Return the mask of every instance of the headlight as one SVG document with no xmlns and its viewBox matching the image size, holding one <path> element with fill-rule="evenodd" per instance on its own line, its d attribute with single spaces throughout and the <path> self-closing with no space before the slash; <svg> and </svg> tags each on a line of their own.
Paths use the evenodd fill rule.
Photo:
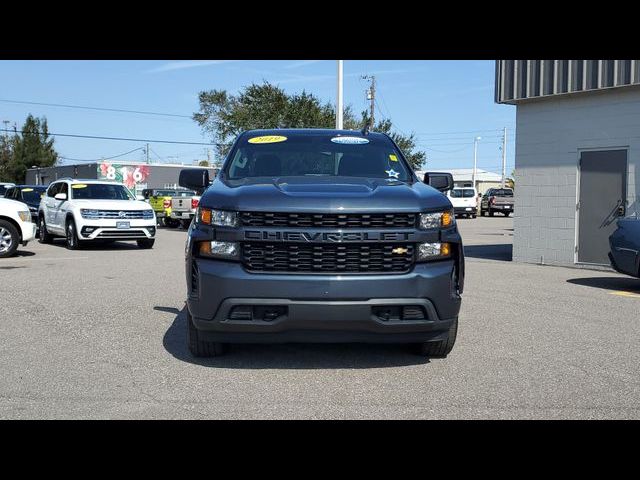
<svg viewBox="0 0 640 480">
<path fill-rule="evenodd" d="M 200 256 L 227 259 L 236 259 L 239 255 L 238 243 L 234 242 L 210 241 L 200 242 L 198 251 Z"/>
<path fill-rule="evenodd" d="M 80 211 L 82 218 L 89 219 L 95 219 L 100 218 L 100 214 L 99 210 L 89 209 L 80 209 Z"/>
<path fill-rule="evenodd" d="M 29 211 L 19 211 L 18 214 L 19 218 L 24 222 L 31 222 L 31 215 Z"/>
<path fill-rule="evenodd" d="M 203 208 L 199 207 L 197 215 L 198 222 L 209 225 L 220 226 L 233 227 L 237 226 L 237 212 L 228 211 Z"/>
<path fill-rule="evenodd" d="M 444 212 L 430 213 L 426 213 L 420 214 L 420 229 L 431 229 L 451 226 L 454 222 L 454 215 L 452 211 L 446 211 Z"/>
<path fill-rule="evenodd" d="M 418 244 L 418 261 L 442 259 L 451 256 L 451 245 L 448 243 L 441 243 L 424 243 Z"/>
</svg>

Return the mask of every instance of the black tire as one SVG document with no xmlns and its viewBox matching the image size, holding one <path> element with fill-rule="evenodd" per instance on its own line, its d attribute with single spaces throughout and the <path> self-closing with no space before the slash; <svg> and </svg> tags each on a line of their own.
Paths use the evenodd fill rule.
<svg viewBox="0 0 640 480">
<path fill-rule="evenodd" d="M 53 241 L 53 236 L 47 232 L 46 228 L 46 224 L 44 218 L 44 216 L 41 216 L 39 220 L 39 232 L 38 239 L 39 243 L 44 244 L 49 244 Z"/>
<path fill-rule="evenodd" d="M 480 216 L 483 217 L 485 216 L 485 210 L 481 208 L 480 211 Z"/>
<path fill-rule="evenodd" d="M 20 242 L 20 234 L 15 226 L 11 223 L 4 220 L 0 220 L 0 258 L 10 257 L 14 255 Z"/>
<path fill-rule="evenodd" d="M 476 217 L 476 214 L 472 214 L 471 217 L 473 219 L 477 218 Z"/>
<path fill-rule="evenodd" d="M 418 355 L 425 356 L 431 358 L 445 358 L 452 350 L 456 340 L 458 325 L 458 318 L 456 317 L 449 331 L 446 339 L 438 341 L 422 343 L 418 345 Z"/>
<path fill-rule="evenodd" d="M 68 219 L 66 225 L 65 231 L 66 233 L 65 240 L 66 238 L 66 248 L 70 250 L 76 250 L 81 248 L 82 244 L 78 237 L 74 220 L 72 219 Z"/>
<path fill-rule="evenodd" d="M 214 357 L 223 355 L 226 350 L 226 345 L 222 343 L 206 341 L 199 338 L 199 334 L 198 331 L 193 323 L 191 316 L 187 309 L 186 324 L 187 322 L 187 342 L 190 353 L 195 357 Z"/>
<path fill-rule="evenodd" d="M 179 222 L 175 220 L 168 217 L 164 217 L 163 220 L 163 225 L 168 228 L 177 228 L 179 224 Z"/>
<path fill-rule="evenodd" d="M 509 217 L 510 213 L 511 212 L 503 212 L 503 213 L 505 217 Z"/>
<path fill-rule="evenodd" d="M 489 217 L 494 217 L 494 211 L 490 209 L 489 208 L 488 214 L 489 212 Z"/>
<path fill-rule="evenodd" d="M 187 220 L 182 220 L 180 221 L 180 225 L 185 229 L 189 229 L 191 223 L 191 219 Z"/>
<path fill-rule="evenodd" d="M 149 249 L 153 248 L 155 241 L 155 239 L 141 239 L 136 241 L 139 248 L 144 249 Z"/>
</svg>

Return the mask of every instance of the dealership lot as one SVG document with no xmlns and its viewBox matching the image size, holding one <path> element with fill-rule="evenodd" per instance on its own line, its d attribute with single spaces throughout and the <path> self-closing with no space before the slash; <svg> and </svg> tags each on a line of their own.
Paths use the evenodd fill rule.
<svg viewBox="0 0 640 480">
<path fill-rule="evenodd" d="M 640 341 L 640 280 L 610 272 L 510 263 L 513 219 L 499 217 L 458 220 L 467 252 L 467 276 L 457 344 L 448 358 L 429 361 L 412 354 L 403 345 L 234 345 L 227 357 L 194 360 L 186 351 L 185 334 L 184 230 L 159 230 L 154 250 L 139 250 L 134 243 L 67 251 L 61 239 L 51 246 L 32 243 L 18 251 L 20 256 L 0 261 L 2 296 L 0 307 L 0 418 L 640 418 L 640 353 L 636 347 Z"/>
</svg>

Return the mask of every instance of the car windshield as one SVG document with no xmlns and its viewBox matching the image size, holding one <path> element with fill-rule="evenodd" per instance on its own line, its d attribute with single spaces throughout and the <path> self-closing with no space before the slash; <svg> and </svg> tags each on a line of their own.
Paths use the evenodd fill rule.
<svg viewBox="0 0 640 480">
<path fill-rule="evenodd" d="M 21 194 L 23 202 L 32 203 L 39 203 L 43 194 L 45 193 L 47 187 L 39 187 L 41 188 L 33 187 L 25 187 L 21 189 Z"/>
<path fill-rule="evenodd" d="M 123 185 L 113 184 L 71 184 L 72 198 L 75 199 L 112 200 L 131 200 L 135 199 L 129 190 L 126 189 Z"/>
<path fill-rule="evenodd" d="M 6 192 L 7 188 L 5 185 L 0 185 L 0 196 L 4 196 L 5 192 Z"/>
<path fill-rule="evenodd" d="M 475 196 L 474 191 L 473 189 L 454 189 L 450 191 L 450 197 L 453 198 L 472 198 Z"/>
<path fill-rule="evenodd" d="M 507 189 L 497 189 L 493 191 L 493 195 L 496 196 L 502 196 L 506 197 L 507 196 L 512 197 L 513 195 L 513 190 Z"/>
<path fill-rule="evenodd" d="M 294 134 L 289 136 L 284 131 L 282 135 L 269 135 L 251 134 L 242 138 L 231 153 L 224 172 L 229 180 L 237 180 L 249 177 L 269 177 L 314 176 L 325 177 L 346 176 L 372 178 L 388 180 L 410 181 L 413 177 L 401 154 L 389 139 L 379 136 L 364 136 L 357 132 L 352 135 L 320 134 Z"/>
</svg>

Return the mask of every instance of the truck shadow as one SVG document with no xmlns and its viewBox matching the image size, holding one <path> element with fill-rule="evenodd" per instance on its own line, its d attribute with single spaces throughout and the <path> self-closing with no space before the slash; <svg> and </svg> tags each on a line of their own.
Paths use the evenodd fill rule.
<svg viewBox="0 0 640 480">
<path fill-rule="evenodd" d="M 163 346 L 174 358 L 188 363 L 215 368 L 252 369 L 360 369 L 394 367 L 425 364 L 429 363 L 428 359 L 412 353 L 409 345 L 383 344 L 233 344 L 226 354 L 218 358 L 205 359 L 192 357 L 186 346 L 186 306 L 180 310 L 176 308 L 156 306 L 153 310 L 174 314 L 174 321 L 163 337 Z"/>
<path fill-rule="evenodd" d="M 513 246 L 509 242 L 508 244 L 494 244 L 472 245 L 465 245 L 464 248 L 465 257 L 495 260 L 502 261 L 512 261 Z"/>
<path fill-rule="evenodd" d="M 92 242 L 83 244 L 78 250 L 83 251 L 122 250 L 140 250 L 135 241 L 116 241 L 112 242 L 90 241 Z M 66 241 L 62 238 L 57 238 L 47 245 L 65 249 L 66 249 Z"/>
<path fill-rule="evenodd" d="M 572 284 L 615 291 L 624 291 L 634 293 L 640 293 L 640 280 L 632 277 L 588 277 L 586 278 L 580 278 L 568 279 L 567 282 Z"/>
</svg>

